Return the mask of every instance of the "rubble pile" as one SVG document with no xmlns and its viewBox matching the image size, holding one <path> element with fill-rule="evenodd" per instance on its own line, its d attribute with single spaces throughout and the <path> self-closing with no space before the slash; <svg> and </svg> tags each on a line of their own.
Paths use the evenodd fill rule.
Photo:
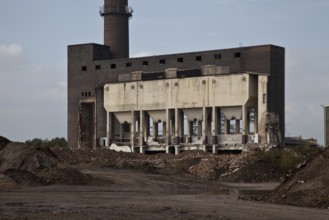
<svg viewBox="0 0 329 220">
<path fill-rule="evenodd" d="M 0 137 L 2 147 L 0 151 L 0 185 L 10 185 L 21 184 L 34 186 L 35 185 L 58 184 L 83 184 L 90 181 L 91 177 L 80 173 L 80 172 L 60 163 L 54 154 L 49 149 L 45 148 L 39 149 L 19 143 L 11 142 L 4 138 Z"/>
<path fill-rule="evenodd" d="M 295 171 L 286 174 L 285 179 L 281 185 L 269 196 L 265 200 L 269 202 L 279 203 L 284 204 L 290 205 L 310 207 L 325 208 L 329 208 L 329 149 L 325 149 L 323 152 L 319 152 L 316 156 L 310 158 L 298 164 Z"/>
<path fill-rule="evenodd" d="M 258 182 L 279 181 L 284 174 L 280 169 L 274 169 L 271 165 L 257 159 L 257 151 L 253 150 L 239 154 L 226 154 L 218 155 L 201 151 L 186 151 L 176 156 L 171 154 L 161 154 L 151 155 L 117 152 L 104 148 L 96 150 L 57 148 L 51 149 L 59 160 L 70 165 L 83 167 L 84 166 L 122 168 L 137 169 L 172 175 L 190 175 L 199 178 L 211 180 L 218 180 L 232 182 Z"/>
</svg>

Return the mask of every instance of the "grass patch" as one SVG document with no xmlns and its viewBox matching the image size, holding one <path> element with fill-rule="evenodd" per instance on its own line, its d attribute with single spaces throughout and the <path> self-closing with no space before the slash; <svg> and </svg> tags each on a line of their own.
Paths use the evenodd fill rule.
<svg viewBox="0 0 329 220">
<path fill-rule="evenodd" d="M 273 166 L 278 167 L 282 170 L 286 172 L 290 170 L 295 168 L 295 167 L 298 162 L 298 156 L 292 151 L 287 150 L 283 149 L 276 149 L 278 148 L 265 152 L 260 152 L 258 156 L 260 160 L 261 160 L 267 163 L 273 164 Z"/>
</svg>

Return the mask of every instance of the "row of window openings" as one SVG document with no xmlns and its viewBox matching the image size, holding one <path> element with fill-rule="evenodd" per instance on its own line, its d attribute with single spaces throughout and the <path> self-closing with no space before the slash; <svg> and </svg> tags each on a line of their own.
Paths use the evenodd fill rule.
<svg viewBox="0 0 329 220">
<path fill-rule="evenodd" d="M 91 92 L 83 92 L 81 93 L 82 97 L 90 97 L 91 96 Z"/>
<path fill-rule="evenodd" d="M 243 130 L 243 120 L 239 120 L 233 119 L 227 120 L 224 115 L 225 114 L 221 111 L 220 110 L 219 132 L 219 134 L 242 134 Z M 248 133 L 254 133 L 255 131 L 255 108 L 250 108 L 248 114 Z M 194 120 L 192 123 L 192 134 L 196 135 L 200 134 L 199 130 L 200 126 L 198 121 Z M 156 124 L 158 127 L 157 131 L 159 136 L 163 136 L 163 122 L 160 122 Z M 187 127 L 188 120 L 185 114 L 184 117 L 184 136 L 188 136 Z M 152 118 L 150 118 L 148 127 L 150 128 L 148 135 L 151 135 L 153 132 L 153 126 L 154 126 Z M 126 122 L 122 125 L 122 127 L 124 132 L 130 132 L 130 124 Z M 136 121 L 135 126 L 135 131 L 139 133 L 139 121 Z M 160 126 L 157 125 L 159 124 Z"/>
<path fill-rule="evenodd" d="M 179 57 L 178 59 L 177 57 L 177 63 L 182 63 L 184 62 L 184 58 L 183 57 Z M 164 59 L 160 59 L 159 62 L 160 65 L 164 65 L 166 64 L 166 60 Z M 202 56 L 196 56 L 195 59 L 195 61 L 201 62 L 202 60 Z M 215 54 L 214 57 L 214 59 L 221 59 L 221 54 Z M 241 54 L 239 53 L 235 53 L 234 56 L 236 58 L 240 58 L 241 56 Z M 149 62 L 147 61 L 143 61 L 142 64 L 144 66 L 148 66 L 149 64 Z M 132 64 L 133 63 L 129 62 L 125 64 L 127 68 L 132 66 Z M 95 68 L 96 70 L 100 70 L 101 68 L 101 66 L 100 65 L 96 65 Z M 116 64 L 111 64 L 111 69 L 116 69 Z M 87 66 L 82 66 L 82 71 L 87 71 Z"/>
</svg>

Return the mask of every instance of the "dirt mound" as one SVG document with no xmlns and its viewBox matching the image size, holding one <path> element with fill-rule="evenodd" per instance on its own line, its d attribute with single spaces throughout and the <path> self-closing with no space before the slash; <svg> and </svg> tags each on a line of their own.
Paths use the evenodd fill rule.
<svg viewBox="0 0 329 220">
<path fill-rule="evenodd" d="M 5 177 L 11 179 L 15 183 L 36 186 L 34 185 L 55 184 L 84 184 L 91 180 L 91 177 L 83 174 L 78 171 L 64 165 L 60 163 L 55 154 L 50 150 L 46 148 L 39 149 L 19 143 L 8 143 L 0 152 L 0 174 L 2 173 Z"/>
<path fill-rule="evenodd" d="M 258 182 L 279 181 L 285 172 L 279 171 L 271 164 L 264 165 L 263 161 L 257 159 L 258 151 L 252 151 L 239 154 L 228 154 L 218 155 L 201 151 L 186 151 L 178 155 L 164 154 L 149 155 L 130 153 L 117 152 L 104 148 L 96 150 L 73 149 L 63 148 L 52 148 L 53 152 L 60 161 L 68 163 L 69 165 L 82 166 L 104 167 L 121 168 L 137 169 L 173 175 L 189 175 L 204 179 L 213 180 L 218 180 L 230 182 Z"/>
<path fill-rule="evenodd" d="M 11 141 L 4 137 L 0 136 L 0 152 L 8 143 L 12 142 Z"/>
<path fill-rule="evenodd" d="M 295 173 L 290 175 L 287 173 L 285 182 L 276 189 L 266 200 L 266 201 L 278 203 L 298 206 L 302 206 L 324 208 L 329 208 L 329 148 L 323 151 L 307 161 L 307 160 L 299 164 Z"/>
<path fill-rule="evenodd" d="M 29 172 L 22 170 L 13 169 L 9 169 L 2 173 L 5 175 L 5 176 L 12 180 L 17 184 L 22 185 L 35 186 L 46 185 L 46 182 L 44 181 L 39 177 Z"/>
</svg>

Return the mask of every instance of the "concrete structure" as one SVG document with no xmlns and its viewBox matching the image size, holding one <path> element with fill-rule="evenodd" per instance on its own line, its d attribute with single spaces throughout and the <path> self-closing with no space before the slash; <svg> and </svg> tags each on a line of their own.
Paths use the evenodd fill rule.
<svg viewBox="0 0 329 220">
<path fill-rule="evenodd" d="M 272 45 L 266 45 L 156 56 L 136 58 L 129 58 L 128 29 L 128 21 L 133 11 L 128 7 L 127 0 L 105 0 L 104 8 L 99 11 L 104 18 L 104 45 L 94 44 L 72 45 L 68 47 L 68 142 L 70 147 L 93 148 L 100 146 L 110 146 L 114 149 L 131 152 L 162 151 L 177 153 L 184 150 L 197 149 L 215 152 L 219 150 L 243 149 L 254 144 L 265 146 L 281 144 L 284 133 L 285 72 L 285 53 L 284 48 Z"/>
<path fill-rule="evenodd" d="M 327 106 L 322 106 L 324 109 L 324 147 L 325 147 L 329 146 L 329 105 L 325 105 Z"/>
</svg>

